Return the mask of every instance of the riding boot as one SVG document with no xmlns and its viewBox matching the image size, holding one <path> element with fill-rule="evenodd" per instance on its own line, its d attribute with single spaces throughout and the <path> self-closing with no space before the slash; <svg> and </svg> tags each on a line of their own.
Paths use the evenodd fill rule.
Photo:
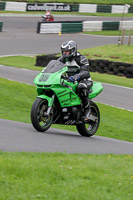
<svg viewBox="0 0 133 200">
<path fill-rule="evenodd" d="M 89 95 L 89 91 L 90 87 L 89 89 L 85 82 L 80 82 L 78 86 L 78 90 L 80 98 L 81 98 L 84 111 L 85 119 L 83 120 L 87 121 L 89 119 L 91 111 L 90 108 L 90 102 Z M 91 83 L 90 86 L 92 85 Z"/>
</svg>

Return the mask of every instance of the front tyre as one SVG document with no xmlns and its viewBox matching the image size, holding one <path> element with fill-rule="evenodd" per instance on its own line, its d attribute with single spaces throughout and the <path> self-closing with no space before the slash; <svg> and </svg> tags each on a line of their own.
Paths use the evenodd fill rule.
<svg viewBox="0 0 133 200">
<path fill-rule="evenodd" d="M 49 129 L 53 121 L 53 115 L 51 115 L 47 116 L 47 112 L 48 106 L 47 101 L 45 99 L 37 98 L 36 99 L 33 104 L 31 110 L 31 121 L 33 126 L 37 131 L 42 132 L 43 132 Z"/>
<path fill-rule="evenodd" d="M 85 122 L 81 124 L 77 124 L 76 127 L 80 135 L 88 137 L 92 136 L 97 132 L 100 122 L 100 112 L 98 106 L 92 101 L 91 100 L 90 105 L 91 110 L 90 119 L 89 118 L 88 122 Z"/>
</svg>

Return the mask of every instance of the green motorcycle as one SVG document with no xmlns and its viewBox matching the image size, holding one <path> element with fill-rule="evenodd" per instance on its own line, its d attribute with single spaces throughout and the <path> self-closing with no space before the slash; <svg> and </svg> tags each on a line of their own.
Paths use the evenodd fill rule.
<svg viewBox="0 0 133 200">
<path fill-rule="evenodd" d="M 49 62 L 46 68 L 45 68 L 34 78 L 34 83 L 37 87 L 37 93 L 38 95 L 33 104 L 31 110 L 31 121 L 33 126 L 37 131 L 42 132 L 46 131 L 52 126 L 50 125 L 54 124 L 75 125 L 80 135 L 89 137 L 95 134 L 98 129 L 100 121 L 100 114 L 99 109 L 95 102 L 92 101 L 98 94 L 102 92 L 103 88 L 101 82 L 93 82 L 93 85 L 90 90 L 89 93 L 91 113 L 88 122 L 84 121 L 85 116 L 84 115 L 84 111 L 83 107 L 82 102 L 77 92 L 77 88 L 78 82 L 73 82 L 75 83 L 70 82 L 68 78 L 68 74 L 72 72 L 76 72 L 79 68 L 77 70 L 77 66 L 67 66 L 57 60 L 53 60 Z"/>
</svg>

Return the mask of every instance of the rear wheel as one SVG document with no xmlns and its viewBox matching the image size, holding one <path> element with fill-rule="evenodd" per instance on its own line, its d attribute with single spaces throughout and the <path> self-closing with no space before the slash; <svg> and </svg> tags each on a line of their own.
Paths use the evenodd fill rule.
<svg viewBox="0 0 133 200">
<path fill-rule="evenodd" d="M 48 106 L 47 101 L 45 99 L 37 98 L 34 102 L 31 109 L 31 121 L 34 128 L 38 131 L 43 132 L 49 129 L 53 121 L 53 115 L 51 115 L 47 116 L 47 112 Z"/>
<path fill-rule="evenodd" d="M 90 119 L 88 121 L 81 124 L 76 125 L 76 127 L 80 135 L 88 137 L 93 136 L 97 131 L 99 126 L 100 120 L 100 114 L 98 106 L 93 102 L 91 100 L 90 105 L 91 110 Z"/>
</svg>

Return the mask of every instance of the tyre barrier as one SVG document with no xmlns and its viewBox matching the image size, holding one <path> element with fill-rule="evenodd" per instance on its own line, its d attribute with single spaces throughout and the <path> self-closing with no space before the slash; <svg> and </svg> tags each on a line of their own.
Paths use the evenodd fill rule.
<svg viewBox="0 0 133 200">
<path fill-rule="evenodd" d="M 90 67 L 90 71 L 92 72 L 107 73 L 105 74 L 115 75 L 128 78 L 133 78 L 133 64 L 124 63 L 120 62 L 117 62 L 105 60 L 90 60 L 89 58 Z"/>
<path fill-rule="evenodd" d="M 84 21 L 57 21 L 59 22 L 54 21 L 52 22 L 38 22 L 37 27 L 37 33 L 58 33 L 56 34 L 63 33 L 77 33 L 82 32 L 83 28 L 82 27 L 83 23 L 82 22 Z"/>
<path fill-rule="evenodd" d="M 2 32 L 3 24 L 3 22 L 0 22 L 0 32 Z"/>
<path fill-rule="evenodd" d="M 113 30 L 123 30 L 121 29 L 129 30 L 133 29 L 133 21 L 97 21 L 58 21 L 54 21 L 52 22 L 38 22 L 37 27 L 37 33 L 78 33 L 83 32 L 96 31 Z"/>
<path fill-rule="evenodd" d="M 105 60 L 94 60 L 88 59 L 90 66 L 90 72 L 107 73 L 105 74 L 115 75 L 128 78 L 133 78 L 133 64 L 124 63 L 120 62 L 117 62 Z M 55 60 L 59 58 L 56 54 L 53 54 L 49 55 L 45 55 L 37 56 L 36 58 L 36 62 L 35 66 L 39 66 L 43 67 L 47 66 L 47 65 L 51 60 Z"/>
<path fill-rule="evenodd" d="M 65 12 L 70 12 L 89 13 L 119 13 L 123 14 L 123 12 L 126 13 L 133 13 L 133 5 L 127 5 L 129 4 L 121 5 L 113 5 L 89 4 L 76 4 L 58 3 L 34 3 L 18 2 L 6 1 L 8 2 L 2 1 L 0 3 L 0 10 L 11 11 L 24 11 L 22 12 L 30 11 L 28 12 L 32 11 L 36 12 L 37 11 L 48 11 L 46 10 Z"/>
<path fill-rule="evenodd" d="M 51 55 L 40 55 L 36 56 L 36 62 L 35 66 L 38 66 L 43 67 L 47 66 L 48 63 L 52 60 L 56 60 L 60 57 L 58 57 L 54 54 L 49 54 Z"/>
<path fill-rule="evenodd" d="M 133 29 L 133 21 L 84 21 L 83 24 L 83 32 L 92 31 L 97 31 L 112 30 L 121 30 L 126 29 L 124 30 L 129 30 Z"/>
</svg>

